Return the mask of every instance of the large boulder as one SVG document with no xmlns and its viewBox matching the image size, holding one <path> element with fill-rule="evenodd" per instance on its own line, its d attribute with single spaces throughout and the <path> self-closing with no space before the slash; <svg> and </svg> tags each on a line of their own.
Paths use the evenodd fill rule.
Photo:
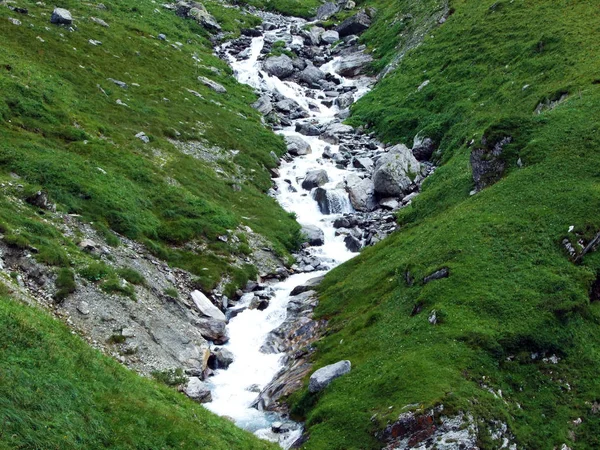
<svg viewBox="0 0 600 450">
<path fill-rule="evenodd" d="M 265 95 L 262 95 L 257 101 L 252 104 L 252 107 L 258 111 L 263 115 L 267 115 L 273 110 L 273 106 L 269 96 Z"/>
<path fill-rule="evenodd" d="M 196 326 L 203 338 L 211 341 L 218 345 L 225 344 L 229 339 L 227 333 L 226 322 L 218 319 L 207 317 L 207 318 L 194 319 L 193 324 Z"/>
<path fill-rule="evenodd" d="M 351 35 L 357 35 L 363 32 L 371 26 L 371 20 L 368 14 L 363 10 L 361 10 L 355 15 L 343 21 L 336 29 L 340 37 L 343 37 Z"/>
<path fill-rule="evenodd" d="M 52 13 L 50 21 L 54 24 L 61 25 L 68 25 L 72 24 L 73 20 L 71 13 L 67 10 L 63 8 L 55 8 Z"/>
<path fill-rule="evenodd" d="M 317 9 L 316 16 L 315 18 L 318 20 L 326 20 L 338 12 L 340 8 L 337 3 L 330 2 L 326 2 Z"/>
<path fill-rule="evenodd" d="M 412 152 L 416 159 L 420 161 L 428 161 L 432 156 L 435 149 L 435 145 L 432 139 L 427 137 L 423 138 L 419 136 L 416 136 L 413 145 Z"/>
<path fill-rule="evenodd" d="M 372 56 L 361 52 L 357 52 L 346 56 L 339 61 L 337 69 L 338 74 L 345 77 L 355 77 L 363 73 L 366 69 L 366 68 L 373 60 Z"/>
<path fill-rule="evenodd" d="M 405 194 L 415 182 L 421 181 L 421 170 L 420 165 L 411 152 L 405 145 L 400 144 L 393 147 L 384 155 L 378 160 L 373 176 L 375 192 L 383 196 L 399 196 Z"/>
<path fill-rule="evenodd" d="M 319 129 L 316 126 L 309 123 L 304 122 L 302 123 L 296 123 L 295 130 L 297 132 L 306 136 L 317 136 L 321 133 Z"/>
<path fill-rule="evenodd" d="M 366 212 L 373 211 L 376 207 L 377 203 L 375 197 L 375 189 L 373 181 L 367 178 L 363 179 L 352 173 L 346 178 L 346 189 L 348 193 L 351 204 L 355 210 Z"/>
<path fill-rule="evenodd" d="M 351 368 L 351 363 L 347 359 L 321 368 L 317 370 L 310 376 L 309 383 L 309 392 L 314 393 L 321 391 L 331 383 L 335 379 L 350 372 Z"/>
<path fill-rule="evenodd" d="M 225 348 L 216 348 L 213 352 L 209 360 L 209 367 L 213 369 L 227 369 L 234 359 L 232 352 Z"/>
<path fill-rule="evenodd" d="M 504 146 L 508 144 L 512 141 L 512 137 L 506 136 L 493 143 L 488 143 L 485 137 L 482 140 L 482 147 L 473 150 L 470 157 L 470 161 L 472 168 L 472 174 L 476 191 L 480 191 L 486 187 L 493 184 L 501 179 L 504 173 L 506 164 L 502 156 Z"/>
<path fill-rule="evenodd" d="M 324 278 L 324 276 L 321 276 L 310 279 L 302 285 L 297 286 L 291 291 L 290 296 L 295 296 L 303 293 L 312 290 L 320 284 Z"/>
<path fill-rule="evenodd" d="M 310 190 L 314 188 L 319 187 L 327 183 L 329 180 L 326 170 L 321 169 L 314 170 L 308 171 L 301 185 L 303 189 Z"/>
<path fill-rule="evenodd" d="M 267 58 L 263 64 L 263 69 L 269 74 L 273 76 L 277 77 L 281 79 L 288 77 L 294 73 L 294 67 L 291 58 L 284 54 L 278 56 L 274 56 Z"/>
<path fill-rule="evenodd" d="M 320 39 L 323 32 L 325 32 L 325 29 L 317 26 L 314 26 L 305 34 L 306 38 L 305 40 L 308 45 L 317 45 L 320 43 Z"/>
<path fill-rule="evenodd" d="M 321 80 L 325 79 L 325 73 L 313 65 L 307 65 L 305 69 L 298 75 L 298 78 L 309 85 L 317 84 Z"/>
<path fill-rule="evenodd" d="M 285 139 L 287 146 L 287 151 L 292 155 L 296 156 L 300 156 L 312 153 L 312 150 L 309 144 L 303 139 L 297 136 L 286 136 Z"/>
<path fill-rule="evenodd" d="M 204 403 L 211 402 L 212 400 L 211 392 L 207 385 L 200 380 L 199 378 L 195 377 L 190 377 L 188 382 L 184 389 L 184 393 L 190 398 L 200 403 Z"/>
<path fill-rule="evenodd" d="M 348 92 L 339 96 L 335 101 L 336 105 L 341 109 L 344 109 L 349 107 L 354 101 L 354 96 L 352 92 Z"/>
<path fill-rule="evenodd" d="M 184 18 L 189 18 L 195 20 L 200 25 L 209 31 L 214 32 L 221 32 L 221 27 L 214 17 L 211 15 L 201 3 L 184 1 L 179 1 L 177 4 L 176 14 Z"/>
<path fill-rule="evenodd" d="M 301 233 L 304 237 L 310 246 L 320 246 L 324 245 L 324 232 L 319 228 L 315 226 L 311 225 L 303 225 L 301 231 Z"/>
<path fill-rule="evenodd" d="M 201 314 L 205 316 L 219 321 L 226 322 L 226 318 L 223 312 L 216 307 L 203 293 L 195 289 L 190 295 L 195 305 Z"/>
<path fill-rule="evenodd" d="M 339 144 L 340 139 L 339 138 L 340 135 L 350 134 L 354 132 L 354 128 L 348 125 L 340 123 L 332 123 L 327 126 L 323 132 L 318 138 L 322 140 L 331 144 L 335 145 Z"/>
<path fill-rule="evenodd" d="M 339 33 L 337 31 L 333 30 L 328 30 L 321 34 L 321 41 L 325 44 L 332 44 L 336 42 L 340 39 Z"/>
</svg>

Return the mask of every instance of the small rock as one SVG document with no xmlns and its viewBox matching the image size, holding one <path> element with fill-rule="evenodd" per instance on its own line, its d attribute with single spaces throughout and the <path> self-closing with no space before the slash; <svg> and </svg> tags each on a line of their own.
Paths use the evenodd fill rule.
<svg viewBox="0 0 600 450">
<path fill-rule="evenodd" d="M 329 180 L 327 173 L 324 169 L 319 169 L 315 170 L 308 171 L 301 185 L 303 189 L 308 190 L 321 186 L 327 183 Z"/>
<path fill-rule="evenodd" d="M 226 93 L 227 91 L 225 87 L 220 84 L 209 79 L 203 76 L 198 76 L 198 80 L 203 84 L 218 93 Z"/>
<path fill-rule="evenodd" d="M 324 232 L 319 228 L 313 225 L 304 225 L 301 230 L 301 234 L 306 238 L 306 242 L 312 246 L 320 246 L 324 245 Z"/>
<path fill-rule="evenodd" d="M 90 312 L 89 305 L 87 302 L 83 301 L 81 301 L 77 306 L 77 310 L 83 315 L 88 315 Z"/>
<path fill-rule="evenodd" d="M 190 377 L 189 381 L 184 389 L 184 393 L 190 398 L 200 403 L 206 403 L 212 401 L 212 397 L 210 389 L 197 377 Z"/>
<path fill-rule="evenodd" d="M 55 8 L 51 16 L 50 22 L 54 24 L 64 25 L 68 25 L 72 24 L 73 20 L 71 13 L 67 10 L 62 8 Z"/>
<path fill-rule="evenodd" d="M 351 368 L 351 363 L 347 359 L 321 368 L 317 370 L 310 376 L 309 383 L 309 392 L 314 393 L 321 391 L 331 383 L 335 379 L 350 372 Z"/>
<path fill-rule="evenodd" d="M 145 143 L 149 143 L 150 141 L 149 137 L 143 132 L 140 132 L 136 134 L 135 137 L 139 139 L 143 142 Z"/>
<path fill-rule="evenodd" d="M 23 23 L 17 19 L 15 19 L 10 17 L 8 18 L 9 22 L 10 22 L 14 25 L 19 26 Z"/>
<path fill-rule="evenodd" d="M 103 27 L 109 28 L 109 24 L 103 20 L 99 18 L 94 17 L 90 17 L 90 20 L 95 23 Z"/>
</svg>

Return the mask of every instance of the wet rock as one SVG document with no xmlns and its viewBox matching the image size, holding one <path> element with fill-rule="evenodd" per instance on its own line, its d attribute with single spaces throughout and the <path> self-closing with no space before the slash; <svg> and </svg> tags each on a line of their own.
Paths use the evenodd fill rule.
<svg viewBox="0 0 600 450">
<path fill-rule="evenodd" d="M 396 198 L 391 198 L 387 197 L 389 198 L 384 198 L 379 201 L 379 205 L 383 208 L 389 210 L 395 210 L 399 208 L 400 204 Z"/>
<path fill-rule="evenodd" d="M 336 42 L 340 39 L 339 33 L 337 31 L 333 30 L 327 30 L 321 34 L 321 41 L 326 44 L 332 44 Z"/>
<path fill-rule="evenodd" d="M 227 92 L 226 88 L 222 86 L 222 85 L 207 78 L 203 76 L 198 76 L 198 81 L 201 81 L 200 82 L 214 91 L 218 93 L 225 93 Z"/>
<path fill-rule="evenodd" d="M 314 393 L 321 391 L 331 383 L 335 379 L 350 372 L 351 368 L 351 363 L 347 359 L 321 368 L 316 371 L 310 376 L 309 383 L 309 392 Z"/>
<path fill-rule="evenodd" d="M 407 192 L 414 183 L 420 181 L 421 177 L 420 172 L 421 168 L 419 163 L 414 157 L 411 151 L 405 146 L 400 144 L 393 147 L 384 155 L 378 160 L 373 176 L 373 180 L 376 193 L 385 196 L 398 196 Z"/>
<path fill-rule="evenodd" d="M 331 2 L 326 2 L 317 9 L 316 16 L 316 20 L 326 20 L 338 12 L 340 8 L 339 8 L 338 4 Z"/>
<path fill-rule="evenodd" d="M 261 311 L 265 310 L 269 305 L 269 299 L 258 297 L 255 296 L 248 307 L 248 309 L 253 310 L 255 309 Z"/>
<path fill-rule="evenodd" d="M 227 369 L 234 360 L 233 354 L 225 348 L 218 348 L 213 351 L 209 360 L 209 367 L 214 370 L 221 369 Z"/>
<path fill-rule="evenodd" d="M 320 38 L 323 32 L 325 32 L 325 29 L 317 26 L 314 26 L 309 30 L 305 36 L 308 40 L 307 44 L 315 46 L 319 44 L 320 42 Z"/>
<path fill-rule="evenodd" d="M 339 96 L 335 101 L 336 105 L 341 109 L 344 109 L 349 107 L 354 101 L 354 97 L 352 92 L 348 92 Z"/>
<path fill-rule="evenodd" d="M 218 345 L 221 345 L 225 343 L 229 340 L 226 327 L 226 322 L 224 321 L 212 318 L 199 318 L 193 320 L 193 323 L 199 331 L 202 337 L 213 342 Z"/>
<path fill-rule="evenodd" d="M 318 169 L 316 170 L 312 170 L 307 173 L 301 185 L 303 189 L 310 190 L 314 188 L 319 187 L 327 183 L 329 179 L 326 171 L 322 169 Z"/>
<path fill-rule="evenodd" d="M 298 75 L 298 78 L 309 85 L 316 85 L 320 81 L 325 79 L 325 73 L 313 65 L 307 65 L 305 69 Z"/>
<path fill-rule="evenodd" d="M 339 62 L 338 73 L 343 76 L 352 78 L 364 73 L 367 67 L 374 59 L 369 55 L 361 52 L 357 52 L 346 56 Z"/>
<path fill-rule="evenodd" d="M 291 99 L 287 98 L 284 99 L 279 101 L 274 104 L 275 108 L 280 112 L 286 113 L 288 114 L 294 111 L 300 110 L 302 109 L 300 105 L 295 101 Z"/>
<path fill-rule="evenodd" d="M 304 122 L 302 123 L 297 123 L 295 127 L 295 131 L 301 134 L 308 136 L 319 136 L 321 132 L 320 131 L 317 127 L 309 123 Z"/>
<path fill-rule="evenodd" d="M 222 311 L 221 311 L 201 292 L 195 289 L 190 295 L 194 303 L 197 308 L 203 315 L 218 321 L 226 322 L 226 318 Z"/>
<path fill-rule="evenodd" d="M 200 403 L 206 403 L 212 401 L 211 391 L 206 384 L 201 381 L 199 377 L 190 377 L 188 382 L 184 389 L 184 393 L 190 398 Z"/>
<path fill-rule="evenodd" d="M 343 37 L 351 35 L 357 35 L 363 32 L 371 26 L 371 20 L 368 14 L 363 10 L 355 15 L 343 21 L 336 29 L 338 32 L 340 37 Z"/>
<path fill-rule="evenodd" d="M 360 169 L 363 169 L 369 173 L 374 166 L 374 163 L 372 159 L 368 157 L 357 157 L 352 160 L 353 167 Z"/>
<path fill-rule="evenodd" d="M 241 34 L 245 36 L 254 37 L 258 37 L 262 36 L 262 32 L 260 29 L 254 28 L 243 28 L 245 29 L 241 29 Z"/>
<path fill-rule="evenodd" d="M 348 250 L 354 253 L 358 253 L 361 249 L 362 245 L 359 239 L 352 235 L 348 235 L 344 238 L 344 242 Z"/>
<path fill-rule="evenodd" d="M 294 73 L 294 69 L 291 58 L 284 54 L 278 56 L 273 56 L 265 60 L 263 64 L 263 69 L 268 73 L 281 79 L 288 77 Z"/>
<path fill-rule="evenodd" d="M 70 25 L 74 22 L 71 13 L 67 9 L 61 8 L 55 8 L 51 16 L 50 22 L 54 24 L 63 25 Z"/>
<path fill-rule="evenodd" d="M 347 194 L 344 190 L 338 189 L 327 190 L 321 187 L 317 187 L 313 192 L 313 197 L 317 203 L 322 214 L 328 215 L 329 214 L 334 214 L 348 212 L 350 204 Z"/>
<path fill-rule="evenodd" d="M 319 228 L 313 225 L 304 225 L 301 230 L 301 234 L 305 237 L 306 241 L 312 246 L 322 246 L 324 243 L 324 235 L 323 231 Z"/>
<path fill-rule="evenodd" d="M 375 198 L 375 190 L 373 181 L 367 178 L 363 179 L 352 173 L 346 177 L 346 190 L 348 193 L 350 201 L 354 209 L 358 211 L 370 211 L 374 210 L 377 204 Z"/>
<path fill-rule="evenodd" d="M 300 156 L 312 153 L 312 150 L 310 146 L 306 141 L 299 137 L 295 136 L 286 136 L 285 139 L 287 146 L 287 151 L 292 155 L 296 156 Z"/>
<path fill-rule="evenodd" d="M 318 138 L 322 140 L 333 145 L 338 145 L 343 134 L 344 135 L 350 134 L 354 132 L 354 130 L 351 126 L 339 123 L 332 123 L 327 126 L 323 132 Z"/>
</svg>

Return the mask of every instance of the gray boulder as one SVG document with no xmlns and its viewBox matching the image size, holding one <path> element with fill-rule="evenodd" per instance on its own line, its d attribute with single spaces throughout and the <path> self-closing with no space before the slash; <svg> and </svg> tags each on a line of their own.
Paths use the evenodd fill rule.
<svg viewBox="0 0 600 450">
<path fill-rule="evenodd" d="M 189 18 L 195 20 L 200 25 L 209 31 L 216 32 L 221 31 L 221 27 L 214 17 L 211 15 L 201 3 L 193 2 L 179 1 L 177 4 L 176 14 L 184 18 Z"/>
<path fill-rule="evenodd" d="M 202 382 L 199 378 L 195 377 L 190 377 L 188 382 L 184 389 L 184 393 L 190 398 L 200 403 L 206 403 L 212 401 L 211 391 L 210 390 L 205 383 Z"/>
<path fill-rule="evenodd" d="M 315 226 L 311 225 L 303 225 L 301 231 L 302 235 L 304 236 L 309 245 L 314 246 L 320 246 L 324 245 L 324 235 L 323 231 L 319 228 Z"/>
<path fill-rule="evenodd" d="M 362 179 L 355 174 L 350 174 L 346 179 L 346 190 L 348 193 L 350 201 L 354 209 L 358 211 L 369 212 L 375 209 L 377 204 L 375 198 L 375 189 L 373 181 L 367 178 Z"/>
<path fill-rule="evenodd" d="M 291 291 L 290 296 L 295 296 L 312 290 L 321 283 L 325 276 L 321 276 L 310 279 L 302 285 L 297 286 Z"/>
<path fill-rule="evenodd" d="M 316 16 L 316 20 L 326 20 L 338 12 L 340 8 L 336 3 L 331 2 L 327 2 L 322 5 L 317 9 Z"/>
<path fill-rule="evenodd" d="M 219 321 L 226 322 L 226 318 L 222 311 L 217 308 L 203 293 L 195 289 L 190 295 L 195 305 L 202 315 L 209 317 Z"/>
<path fill-rule="evenodd" d="M 273 106 L 270 99 L 268 95 L 262 95 L 257 101 L 252 104 L 252 107 L 258 111 L 263 115 L 267 115 L 273 110 Z"/>
<path fill-rule="evenodd" d="M 336 105 L 341 109 L 344 109 L 349 107 L 354 101 L 354 97 L 352 93 L 353 92 L 348 92 L 339 96 L 335 101 Z"/>
<path fill-rule="evenodd" d="M 363 32 L 371 26 L 371 20 L 368 14 L 363 10 L 361 10 L 355 15 L 343 21 L 336 29 L 341 37 L 352 35 L 357 35 Z"/>
<path fill-rule="evenodd" d="M 297 123 L 295 127 L 295 131 L 306 136 L 317 136 L 321 133 L 319 129 L 315 126 L 309 123 Z"/>
<path fill-rule="evenodd" d="M 331 383 L 335 379 L 350 372 L 351 368 L 351 363 L 347 359 L 321 368 L 317 370 L 310 376 L 309 383 L 309 392 L 314 393 L 321 391 Z"/>
<path fill-rule="evenodd" d="M 292 155 L 296 156 L 300 156 L 312 153 L 312 150 L 310 146 L 306 141 L 299 137 L 295 136 L 286 136 L 285 139 L 287 146 L 287 151 Z"/>
<path fill-rule="evenodd" d="M 51 16 L 50 22 L 54 24 L 61 25 L 68 25 L 72 24 L 73 20 L 71 13 L 67 10 L 62 8 L 55 8 Z"/>
<path fill-rule="evenodd" d="M 332 123 L 327 126 L 323 133 L 318 138 L 333 145 L 339 144 L 339 136 L 342 135 L 349 134 L 354 132 L 354 130 L 351 126 L 339 123 Z"/>
<path fill-rule="evenodd" d="M 347 235 L 344 240 L 345 245 L 348 250 L 354 253 L 358 253 L 362 247 L 362 245 L 359 239 L 352 235 Z"/>
<path fill-rule="evenodd" d="M 324 79 L 325 79 L 326 74 L 313 65 L 307 65 L 305 69 L 299 74 L 298 78 L 302 81 L 310 85 L 315 84 Z"/>
<path fill-rule="evenodd" d="M 301 109 L 301 106 L 295 101 L 292 99 L 286 98 L 284 99 L 279 101 L 275 103 L 275 107 L 278 111 L 289 114 L 290 113 Z"/>
<path fill-rule="evenodd" d="M 226 322 L 224 321 L 212 318 L 201 318 L 193 320 L 193 323 L 199 331 L 202 337 L 213 342 L 218 345 L 221 345 L 225 343 L 229 340 L 226 327 Z"/>
<path fill-rule="evenodd" d="M 306 35 L 309 45 L 318 45 L 320 42 L 320 38 L 322 33 L 325 32 L 325 29 L 317 26 L 314 26 L 308 31 Z"/>
<path fill-rule="evenodd" d="M 356 52 L 347 56 L 340 60 L 337 70 L 339 74 L 345 77 L 355 77 L 363 73 L 368 65 L 374 60 L 370 55 L 360 52 Z"/>
<path fill-rule="evenodd" d="M 374 164 L 373 160 L 371 158 L 367 157 L 355 157 L 352 162 L 353 166 L 353 167 L 366 170 L 368 173 L 373 168 Z"/>
<path fill-rule="evenodd" d="M 321 169 L 314 170 L 308 171 L 302 183 L 302 188 L 306 190 L 310 190 L 314 188 L 319 187 L 327 183 L 329 180 L 326 170 Z"/>
<path fill-rule="evenodd" d="M 416 159 L 420 161 L 428 161 L 432 156 L 435 149 L 435 145 L 432 139 L 427 137 L 423 138 L 416 136 L 413 145 L 412 152 Z"/>
<path fill-rule="evenodd" d="M 225 348 L 217 348 L 213 353 L 209 362 L 211 362 L 211 368 L 216 369 L 227 369 L 234 359 L 232 352 Z"/>
<path fill-rule="evenodd" d="M 338 32 L 334 30 L 328 30 L 321 34 L 321 41 L 326 44 L 332 44 L 336 42 L 340 39 L 340 37 Z"/>
<path fill-rule="evenodd" d="M 281 79 L 286 78 L 293 74 L 294 68 L 291 58 L 284 54 L 278 56 L 274 56 L 267 58 L 263 64 L 263 69 L 269 74 L 273 76 L 277 77 Z"/>
<path fill-rule="evenodd" d="M 390 149 L 386 154 L 381 157 L 377 163 L 373 176 L 375 192 L 384 196 L 399 196 L 407 192 L 412 185 L 421 179 L 421 170 L 419 162 L 416 160 L 411 151 L 404 144 L 398 144 Z"/>
<path fill-rule="evenodd" d="M 226 88 L 222 86 L 222 85 L 207 78 L 203 76 L 198 76 L 198 81 L 199 81 L 206 86 L 218 93 L 225 93 L 227 92 Z"/>
</svg>

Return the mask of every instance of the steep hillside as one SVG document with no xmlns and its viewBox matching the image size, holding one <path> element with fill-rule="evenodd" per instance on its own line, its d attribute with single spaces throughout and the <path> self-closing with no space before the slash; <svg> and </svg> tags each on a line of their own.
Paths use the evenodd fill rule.
<svg viewBox="0 0 600 450">
<path fill-rule="evenodd" d="M 440 167 L 423 185 L 421 194 L 397 215 L 402 230 L 329 274 L 321 287 L 320 317 L 329 319 L 330 332 L 319 344 L 316 368 L 345 358 L 352 362 L 352 370 L 319 395 L 303 392 L 292 397 L 296 415 L 307 419 L 309 438 L 303 447 L 313 449 L 400 448 L 402 438 L 415 444 L 435 438 L 435 426 L 443 430 L 441 415 L 461 418 L 462 430 L 476 428 L 479 448 L 500 448 L 503 437 L 520 448 L 597 448 L 600 423 L 598 412 L 599 393 L 600 310 L 597 291 L 600 256 L 592 251 L 582 255 L 600 228 L 599 152 L 600 64 L 594 57 L 600 12 L 593 1 L 450 1 L 448 6 L 432 1 L 372 2 L 378 9 L 375 24 L 362 38 L 384 62 L 375 64 L 377 70 L 394 61 L 399 65 L 353 108 L 352 125 L 363 124 L 385 141 L 411 144 L 416 135 L 432 139 L 436 149 L 432 160 Z M 472 165 L 485 176 L 474 183 Z M 437 280 L 424 278 L 445 268 Z M 442 405 L 443 413 L 429 409 Z"/>
<path fill-rule="evenodd" d="M 3 424 L 0 433 L 0 448 L 12 449 L 139 448 L 156 448 L 267 449 L 275 447 L 250 435 L 168 388 L 141 378 L 91 348 L 77 337 L 72 336 L 70 330 L 49 316 L 6 297 L 6 289 L 2 286 L 0 309 L 0 415 Z"/>
</svg>

